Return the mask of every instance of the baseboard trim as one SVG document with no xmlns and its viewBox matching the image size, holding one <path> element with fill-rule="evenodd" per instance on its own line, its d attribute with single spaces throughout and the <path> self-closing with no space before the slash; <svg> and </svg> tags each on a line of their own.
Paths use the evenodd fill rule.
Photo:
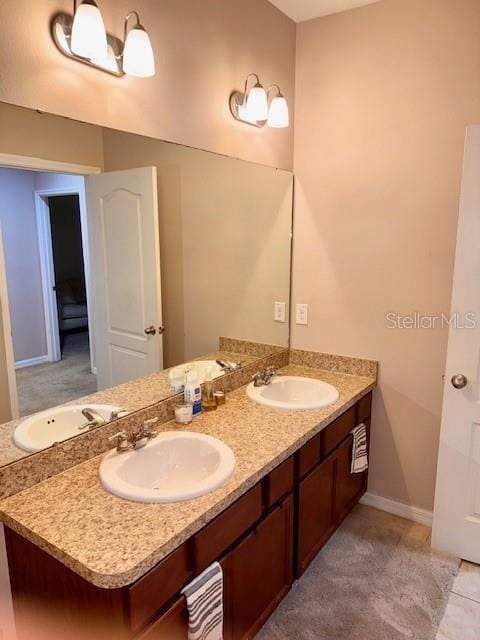
<svg viewBox="0 0 480 640">
<path fill-rule="evenodd" d="M 43 355 L 45 356 L 41 356 L 23 360 L 15 362 L 15 369 L 19 369 L 45 363 L 49 361 L 48 355 Z"/>
<path fill-rule="evenodd" d="M 361 503 L 404 518 L 423 525 L 431 527 L 433 522 L 433 512 L 399 502 L 371 493 L 366 493 L 360 500 Z"/>
</svg>

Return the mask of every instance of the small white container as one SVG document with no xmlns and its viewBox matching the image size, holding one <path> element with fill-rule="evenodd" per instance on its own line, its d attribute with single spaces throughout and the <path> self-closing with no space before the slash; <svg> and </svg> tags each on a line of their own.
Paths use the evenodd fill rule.
<svg viewBox="0 0 480 640">
<path fill-rule="evenodd" d="M 193 406 L 193 416 L 200 414 L 202 410 L 202 405 L 201 400 L 202 396 L 200 383 L 198 382 L 198 378 L 197 374 L 195 370 L 190 370 L 187 375 L 187 381 L 185 385 L 184 394 L 184 399 L 186 403 L 191 403 Z"/>
<path fill-rule="evenodd" d="M 181 424 L 183 425 L 191 423 L 193 418 L 193 407 L 192 403 L 185 403 L 175 407 L 175 420 L 177 424 Z"/>
<path fill-rule="evenodd" d="M 169 372 L 169 378 L 170 382 L 171 392 L 173 394 L 183 393 L 185 384 L 186 375 L 177 369 Z"/>
</svg>

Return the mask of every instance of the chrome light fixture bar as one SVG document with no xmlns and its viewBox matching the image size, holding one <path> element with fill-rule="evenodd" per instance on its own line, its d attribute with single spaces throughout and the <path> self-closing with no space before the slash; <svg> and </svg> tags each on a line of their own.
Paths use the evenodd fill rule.
<svg viewBox="0 0 480 640">
<path fill-rule="evenodd" d="M 285 128 L 289 126 L 289 115 L 287 102 L 278 85 L 274 84 L 265 90 L 261 83 L 257 74 L 253 73 L 247 76 L 243 92 L 235 91 L 231 94 L 229 103 L 231 113 L 235 119 L 253 126 L 260 127 L 268 126 L 272 128 Z M 270 97 L 272 90 L 276 91 L 276 95 Z M 254 84 L 251 81 L 253 78 Z"/>
<path fill-rule="evenodd" d="M 145 29 L 141 24 L 138 13 L 134 10 L 126 16 L 124 27 L 124 41 L 106 32 L 102 16 L 95 0 L 84 0 L 79 4 L 74 0 L 74 15 L 59 14 L 54 17 L 51 27 L 54 41 L 60 51 L 66 56 L 77 61 L 118 77 L 122 77 L 127 74 L 138 77 L 150 77 L 155 75 L 155 64 L 153 51 L 150 39 Z M 128 30 L 128 24 L 131 17 L 135 17 L 136 23 Z"/>
</svg>

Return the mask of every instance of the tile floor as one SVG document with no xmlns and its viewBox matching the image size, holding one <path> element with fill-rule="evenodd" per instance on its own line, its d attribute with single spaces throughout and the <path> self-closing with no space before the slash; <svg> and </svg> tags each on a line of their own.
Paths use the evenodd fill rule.
<svg viewBox="0 0 480 640">
<path fill-rule="evenodd" d="M 436 640 L 480 640 L 480 566 L 466 562 L 462 562 L 459 572 L 453 584 L 447 607 L 439 628 Z"/>
</svg>

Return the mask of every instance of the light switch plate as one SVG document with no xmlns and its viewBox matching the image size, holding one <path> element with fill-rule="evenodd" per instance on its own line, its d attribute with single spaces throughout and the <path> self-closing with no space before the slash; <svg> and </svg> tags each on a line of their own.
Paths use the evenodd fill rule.
<svg viewBox="0 0 480 640">
<path fill-rule="evenodd" d="M 282 323 L 286 322 L 286 303 L 284 302 L 275 302 L 274 305 L 274 320 L 277 322 L 282 322 Z"/>
<path fill-rule="evenodd" d="M 296 324 L 299 325 L 308 325 L 308 304 L 297 304 L 296 307 Z"/>
</svg>

